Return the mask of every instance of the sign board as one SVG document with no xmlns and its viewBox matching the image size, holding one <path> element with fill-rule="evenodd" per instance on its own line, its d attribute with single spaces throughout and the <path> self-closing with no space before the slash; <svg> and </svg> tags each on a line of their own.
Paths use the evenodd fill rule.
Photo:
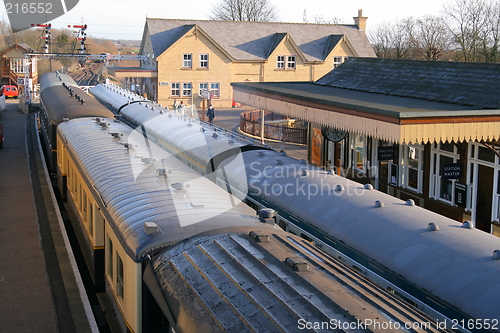
<svg viewBox="0 0 500 333">
<path fill-rule="evenodd" d="M 455 182 L 455 196 L 454 200 L 456 205 L 459 207 L 466 207 L 467 199 L 467 185 L 461 183 Z"/>
<path fill-rule="evenodd" d="M 168 86 L 168 82 L 166 82 L 162 81 L 164 82 L 159 82 L 159 86 Z"/>
<path fill-rule="evenodd" d="M 199 95 L 201 95 L 199 96 L 206 99 L 210 99 L 211 97 L 211 93 L 207 89 L 202 89 L 204 90 L 201 90 Z"/>
<path fill-rule="evenodd" d="M 378 147 L 378 160 L 381 161 L 394 160 L 395 152 L 394 146 L 380 146 L 382 147 Z"/>
<path fill-rule="evenodd" d="M 443 179 L 459 179 L 461 175 L 462 166 L 461 163 L 450 163 L 448 164 L 443 164 L 441 172 L 441 175 Z"/>
</svg>

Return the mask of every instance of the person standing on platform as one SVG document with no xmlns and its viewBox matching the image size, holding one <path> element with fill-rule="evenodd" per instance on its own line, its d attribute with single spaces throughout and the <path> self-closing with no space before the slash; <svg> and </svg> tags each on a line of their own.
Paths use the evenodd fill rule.
<svg viewBox="0 0 500 333">
<path fill-rule="evenodd" d="M 213 121 L 215 118 L 215 111 L 211 104 L 210 104 L 207 110 L 206 116 L 208 117 L 210 123 L 213 123 Z"/>
</svg>

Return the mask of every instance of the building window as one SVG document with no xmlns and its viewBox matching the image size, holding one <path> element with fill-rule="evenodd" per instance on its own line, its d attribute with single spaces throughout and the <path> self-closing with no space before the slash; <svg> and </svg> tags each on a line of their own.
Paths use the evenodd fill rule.
<svg viewBox="0 0 500 333">
<path fill-rule="evenodd" d="M 180 83 L 178 82 L 173 82 L 171 85 L 171 95 L 174 96 L 180 96 Z"/>
<path fill-rule="evenodd" d="M 192 54 L 184 54 L 183 57 L 183 67 L 186 68 L 192 68 Z"/>
<path fill-rule="evenodd" d="M 208 68 L 208 54 L 200 54 L 200 62 L 199 67 L 202 68 Z"/>
<path fill-rule="evenodd" d="M 23 63 L 24 58 L 11 58 L 10 61 L 10 69 L 15 73 L 22 73 L 24 72 Z"/>
<path fill-rule="evenodd" d="M 192 83 L 188 82 L 190 83 L 183 83 L 183 87 L 182 92 L 183 92 L 183 96 L 191 96 L 192 92 Z"/>
<path fill-rule="evenodd" d="M 402 180 L 401 182 L 404 187 L 420 192 L 422 191 L 422 184 L 423 162 L 423 146 L 419 145 L 402 145 L 403 155 L 402 153 L 403 158 L 401 166 L 403 170 L 402 171 Z"/>
<path fill-rule="evenodd" d="M 220 97 L 220 83 L 211 83 L 210 86 L 210 90 L 212 97 Z"/>
<path fill-rule="evenodd" d="M 339 56 L 335 57 L 333 57 L 333 68 L 335 68 L 339 66 L 339 65 L 343 63 L 343 57 Z"/>
<path fill-rule="evenodd" d="M 295 69 L 296 67 L 296 56 L 288 56 L 287 59 L 287 68 L 291 69 Z"/>
<path fill-rule="evenodd" d="M 277 57 L 276 64 L 276 68 L 284 69 L 285 67 L 285 56 L 283 55 L 278 55 Z"/>
<path fill-rule="evenodd" d="M 206 83 L 199 83 L 199 94 L 201 95 L 203 90 L 208 90 L 208 83 L 204 82 Z"/>
<path fill-rule="evenodd" d="M 457 153 L 457 149 L 453 143 L 434 143 L 431 151 L 432 161 L 431 170 L 432 170 L 431 177 L 431 191 L 430 196 L 436 199 L 452 204 L 454 200 L 454 185 L 457 178 L 450 178 L 450 174 L 446 175 L 444 173 L 448 173 L 451 171 L 445 171 L 446 168 L 452 167 L 459 162 L 460 155 Z"/>
<path fill-rule="evenodd" d="M 351 141 L 352 161 L 352 165 L 353 169 L 364 172 L 366 171 L 366 162 L 367 156 L 366 137 L 358 135 L 351 135 Z"/>
<path fill-rule="evenodd" d="M 123 294 L 124 288 L 124 271 L 123 262 L 117 252 L 116 256 L 117 260 L 116 261 L 116 294 L 123 299 L 124 297 L 124 292 Z"/>
</svg>

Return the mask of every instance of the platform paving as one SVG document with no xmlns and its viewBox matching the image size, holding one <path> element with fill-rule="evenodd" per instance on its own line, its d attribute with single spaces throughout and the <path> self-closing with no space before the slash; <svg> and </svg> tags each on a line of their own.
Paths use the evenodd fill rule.
<svg viewBox="0 0 500 333">
<path fill-rule="evenodd" d="M 44 171 L 40 152 L 37 146 L 37 131 L 35 125 L 35 114 L 24 114 L 18 109 L 18 100 L 8 100 L 6 110 L 0 112 L 0 121 L 3 125 L 5 141 L 0 153 L 0 332 L 98 332 L 90 314 L 90 324 L 88 307 L 85 302 L 85 296 L 79 287 L 79 279 L 74 273 L 75 268 L 71 253 L 67 251 L 63 232 L 60 226 L 48 183 Z"/>
<path fill-rule="evenodd" d="M 248 110 L 256 110 L 252 107 L 244 106 L 243 107 L 225 108 L 215 109 L 216 117 L 213 123 L 216 125 L 231 131 L 237 132 L 239 131 L 240 121 L 240 116 L 241 112 Z M 267 140 L 267 139 L 263 142 L 277 151 L 285 150 L 288 156 L 298 159 L 298 160 L 305 159 L 307 160 L 307 146 L 298 144 L 288 143 L 283 142 L 274 140 Z M 239 132 L 241 135 L 246 133 Z"/>
</svg>

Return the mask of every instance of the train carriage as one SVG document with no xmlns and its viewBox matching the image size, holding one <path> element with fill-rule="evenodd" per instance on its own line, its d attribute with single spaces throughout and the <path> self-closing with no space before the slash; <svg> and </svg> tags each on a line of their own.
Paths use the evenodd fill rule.
<svg viewBox="0 0 500 333">
<path fill-rule="evenodd" d="M 500 240 L 496 237 L 471 228 L 469 223 L 462 224 L 415 206 L 411 200 L 407 203 L 375 190 L 371 186 L 356 183 L 289 158 L 283 153 L 257 148 L 251 151 L 232 150 L 230 146 L 220 146 L 216 154 L 208 155 L 206 151 L 197 149 L 199 141 L 182 140 L 183 136 L 176 136 L 175 129 L 181 126 L 172 115 L 170 128 L 164 118 L 167 113 L 160 114 L 153 103 L 149 101 L 147 113 L 137 105 L 124 105 L 121 109 L 122 118 L 134 122 L 136 126 L 147 126 L 147 133 L 153 137 L 163 135 L 166 142 L 182 156 L 198 171 L 209 170 L 214 171 L 216 183 L 235 194 L 244 194 L 248 203 L 258 208 L 271 207 L 278 212 L 276 220 L 284 229 L 296 233 L 338 256 L 363 273 L 437 318 L 462 325 L 463 331 L 499 331 L 499 314 L 500 288 L 493 277 L 498 275 L 500 267 Z M 249 142 L 217 132 L 217 141 L 234 141 L 235 146 L 245 147 Z M 114 92 L 102 90 L 102 99 L 113 98 Z M 201 124 L 206 133 L 213 135 L 212 126 Z M 237 155 L 239 163 L 227 164 L 225 160 L 234 160 Z M 474 325 L 485 321 L 488 325 Z M 214 139 L 206 138 L 207 143 Z"/>
</svg>

